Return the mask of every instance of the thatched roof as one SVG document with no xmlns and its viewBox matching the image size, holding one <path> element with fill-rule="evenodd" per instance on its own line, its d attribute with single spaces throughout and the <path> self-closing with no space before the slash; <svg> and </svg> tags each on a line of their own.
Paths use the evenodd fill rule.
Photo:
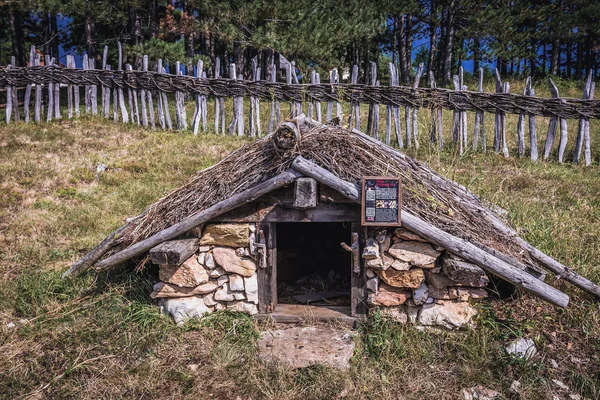
<svg viewBox="0 0 600 400">
<path fill-rule="evenodd" d="M 219 206 L 235 195 L 241 195 L 287 170 L 293 169 L 293 162 L 300 157 L 311 161 L 316 167 L 329 172 L 339 180 L 352 184 L 359 184 L 364 176 L 396 176 L 402 179 L 402 209 L 438 229 L 473 245 L 521 270 L 539 271 L 538 263 L 579 287 L 600 297 L 600 287 L 580 276 L 522 239 L 497 214 L 466 188 L 436 173 L 420 162 L 356 130 L 349 130 L 334 124 L 321 124 L 307 118 L 300 117 L 280 125 L 276 132 L 240 148 L 215 165 L 198 173 L 184 185 L 161 198 L 144 212 L 110 235 L 69 270 L 65 275 L 76 275 L 97 263 L 104 268 L 139 254 L 148 244 L 162 241 L 166 232 L 178 224 L 188 225 L 195 215 Z M 112 260 L 108 260 L 111 253 L 117 253 Z M 108 253 L 109 257 L 98 261 Z"/>
</svg>

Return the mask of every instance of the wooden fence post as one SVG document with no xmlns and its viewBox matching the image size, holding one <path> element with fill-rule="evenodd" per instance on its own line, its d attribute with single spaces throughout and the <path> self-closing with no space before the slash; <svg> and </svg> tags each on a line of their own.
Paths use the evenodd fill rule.
<svg viewBox="0 0 600 400">
<path fill-rule="evenodd" d="M 585 166 L 590 166 L 592 163 L 591 152 L 590 129 L 590 123 L 588 118 L 585 122 L 584 137 L 584 148 Z M 594 96 L 595 86 L 595 82 L 592 81 L 589 92 L 589 100 L 593 100 Z"/>
<path fill-rule="evenodd" d="M 34 120 L 37 124 L 41 121 L 42 109 L 42 87 L 40 84 L 36 84 L 35 98 L 34 113 Z M 35 66 L 40 66 L 41 62 L 40 54 L 35 54 Z"/>
<path fill-rule="evenodd" d="M 280 101 L 274 98 L 271 102 L 271 110 L 268 128 L 269 133 L 273 132 L 280 120 Z M 269 78 L 269 82 L 275 83 L 277 74 L 276 68 L 276 64 L 272 62 L 271 68 L 271 72 Z"/>
<path fill-rule="evenodd" d="M 529 114 L 529 121 L 530 143 L 530 159 L 535 162 L 538 160 L 538 148 L 537 139 L 536 116 L 533 114 Z M 535 98 L 535 89 L 530 85 L 527 95 Z"/>
<path fill-rule="evenodd" d="M 118 101 L 120 108 L 123 123 L 129 123 L 129 117 L 125 103 L 123 90 L 120 86 L 117 90 L 118 96 Z M 118 42 L 118 70 L 120 73 L 123 69 L 122 52 L 122 47 L 120 42 Z"/>
<path fill-rule="evenodd" d="M 200 94 L 196 94 L 196 100 L 195 109 L 192 120 L 192 130 L 194 135 L 198 134 L 200 122 L 203 115 L 202 105 L 203 106 Z M 197 78 L 201 78 L 203 71 L 203 60 L 198 60 L 196 68 L 194 75 Z"/>
<path fill-rule="evenodd" d="M 237 129 L 237 136 L 243 136 L 244 132 L 243 115 L 243 101 L 241 96 L 235 96 L 233 100 L 233 118 L 228 130 L 230 134 L 234 134 Z M 237 79 L 236 66 L 234 63 L 230 63 L 229 68 L 229 79 L 235 80 Z"/>
<path fill-rule="evenodd" d="M 148 115 L 149 121 L 152 128 L 155 128 L 155 116 L 154 111 L 152 94 L 151 90 L 147 90 L 146 93 L 147 97 L 147 101 Z M 143 71 L 146 72 L 148 71 L 148 56 L 144 54 L 143 61 Z"/>
<path fill-rule="evenodd" d="M 557 130 L 559 122 L 557 116 L 550 117 L 548 133 L 547 136 L 544 149 L 543 161 L 546 161 L 548 159 L 554 143 Z M 549 78 L 549 86 L 552 98 L 559 98 L 559 92 L 553 81 Z M 562 130 L 561 132 L 561 141 L 562 139 Z M 566 128 L 566 121 L 565 126 Z"/>
<path fill-rule="evenodd" d="M 260 116 L 259 99 L 255 96 L 250 96 L 250 111 L 249 118 L 250 132 L 250 136 L 253 137 L 260 136 L 261 132 L 260 123 Z M 252 59 L 252 81 L 259 81 L 261 69 L 258 67 L 256 59 Z"/>
<path fill-rule="evenodd" d="M 391 117 L 395 130 L 395 134 L 398 145 L 402 149 L 404 146 L 402 135 L 400 119 L 400 107 L 396 105 L 391 105 Z M 390 62 L 388 66 L 390 77 L 390 86 L 394 87 L 399 85 L 398 69 L 396 65 Z M 388 110 L 390 107 L 388 105 Z"/>
<path fill-rule="evenodd" d="M 68 119 L 72 119 L 73 117 L 73 85 L 68 83 L 67 88 L 67 113 Z M 69 69 L 73 69 L 74 59 L 75 58 L 71 55 L 67 55 L 66 58 L 66 67 Z"/>
<path fill-rule="evenodd" d="M 316 117 L 318 122 L 322 122 L 322 113 L 321 102 L 316 100 L 315 105 Z M 317 71 L 315 74 L 315 82 L 316 84 L 320 84 L 320 75 Z"/>
<path fill-rule="evenodd" d="M 486 140 L 484 126 L 484 121 L 485 119 L 483 111 L 477 110 L 475 116 L 474 129 L 473 146 L 473 150 L 476 151 L 479 145 L 479 140 L 481 140 L 481 147 L 484 153 L 486 152 Z M 479 68 L 478 73 L 478 92 L 483 92 L 483 77 L 484 73 L 483 68 Z"/>
<path fill-rule="evenodd" d="M 183 130 L 187 129 L 187 125 L 185 107 L 185 100 L 184 102 L 185 97 L 184 93 L 180 91 L 176 91 L 175 96 L 176 115 L 177 129 L 179 130 Z M 181 65 L 178 60 L 176 63 L 176 67 L 175 76 L 182 76 Z"/>
<path fill-rule="evenodd" d="M 502 111 L 501 115 L 502 137 L 503 154 L 505 158 L 509 158 L 509 151 L 507 143 L 506 126 L 506 113 Z M 503 85 L 503 93 L 509 93 L 510 87 L 510 83 L 508 82 L 504 82 Z"/>
<path fill-rule="evenodd" d="M 108 92 L 111 90 L 104 85 L 101 85 L 101 94 L 102 114 L 106 119 L 108 116 L 110 105 L 110 96 Z M 101 70 L 108 70 L 107 64 L 108 46 L 104 46 L 102 61 Z"/>
<path fill-rule="evenodd" d="M 289 64 L 291 64 L 291 71 L 292 83 L 295 84 L 299 84 L 299 81 L 297 77 L 295 65 L 295 61 L 293 61 Z M 294 102 L 295 106 L 295 115 L 299 115 L 303 113 L 302 101 L 298 102 Z"/>
<path fill-rule="evenodd" d="M 97 85 L 91 85 L 90 88 L 90 104 L 92 115 L 98 115 L 98 89 Z M 90 58 L 89 60 L 88 58 L 89 65 L 89 69 L 95 70 L 95 60 L 94 58 Z"/>
<path fill-rule="evenodd" d="M 418 118 L 418 107 L 414 107 L 412 113 L 412 129 L 414 141 L 415 148 L 417 149 L 419 148 L 418 135 L 419 137 Z M 413 83 L 413 89 L 417 89 L 419 86 L 424 67 L 424 63 L 420 63 Z"/>
<path fill-rule="evenodd" d="M 501 134 L 502 126 L 501 128 L 502 120 L 502 113 L 499 109 L 495 115 L 494 136 L 494 140 L 493 147 L 495 152 L 500 152 L 501 140 Z M 496 93 L 503 93 L 503 84 L 498 70 L 496 67 L 495 72 Z"/>
<path fill-rule="evenodd" d="M 53 85 L 55 85 L 52 82 L 48 83 L 48 96 L 47 115 L 46 122 L 47 122 L 51 121 L 53 117 L 54 107 L 54 90 Z M 52 66 L 52 61 L 49 55 L 45 55 L 45 65 L 50 66 Z"/>
<path fill-rule="evenodd" d="M 32 88 L 32 84 L 27 84 L 24 97 L 24 118 L 25 122 L 30 122 L 30 104 Z M 30 49 L 29 60 L 29 66 L 35 66 L 35 46 L 31 45 Z"/>
<path fill-rule="evenodd" d="M 350 128 L 352 125 L 352 120 L 354 117 L 354 128 L 360 130 L 360 104 L 356 101 L 352 100 L 351 103 L 351 110 L 349 118 L 348 125 Z M 352 69 L 351 80 L 351 84 L 355 85 L 358 84 L 358 65 L 353 65 Z"/>
<path fill-rule="evenodd" d="M 583 118 L 579 120 L 578 128 L 578 132 L 576 140 L 575 147 L 573 153 L 573 163 L 579 163 L 580 157 L 581 155 L 586 126 L 589 122 L 589 119 Z M 589 95 L 591 87 L 592 79 L 592 70 L 589 70 L 583 91 L 582 99 L 585 100 L 589 99 Z"/>
<path fill-rule="evenodd" d="M 377 133 L 374 128 L 375 110 L 375 103 L 370 103 L 369 105 L 367 121 L 367 126 L 366 133 L 370 135 L 375 138 L 377 138 Z M 372 86 L 376 86 L 377 76 L 377 64 L 374 62 L 370 62 L 370 68 L 368 76 L 368 84 Z"/>
<path fill-rule="evenodd" d="M 162 92 L 163 91 L 158 91 L 157 96 L 157 113 L 158 125 L 159 123 L 161 129 L 164 130 L 166 129 L 165 118 L 165 111 L 166 111 L 163 103 Z M 162 74 L 162 59 L 159 58 L 157 61 L 157 72 L 158 74 Z"/>
<path fill-rule="evenodd" d="M 438 142 L 438 146 L 440 150 L 443 149 L 444 140 L 443 139 L 442 113 L 442 109 L 439 107 L 433 107 L 431 110 L 431 114 L 432 124 L 431 129 L 430 142 L 433 143 Z M 429 82 L 430 80 L 430 89 L 436 89 L 436 85 L 435 78 L 433 71 L 430 71 Z"/>
</svg>

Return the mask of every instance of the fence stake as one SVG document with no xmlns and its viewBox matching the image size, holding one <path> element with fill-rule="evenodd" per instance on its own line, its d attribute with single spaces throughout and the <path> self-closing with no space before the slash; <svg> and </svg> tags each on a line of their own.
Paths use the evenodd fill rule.
<svg viewBox="0 0 600 400">
<path fill-rule="evenodd" d="M 38 123 L 41 121 L 42 109 L 42 86 L 38 84 L 36 84 L 35 100 L 34 119 L 35 122 Z M 35 57 L 35 66 L 40 66 L 41 62 L 40 54 L 36 54 Z"/>
<path fill-rule="evenodd" d="M 400 118 L 400 108 L 396 105 L 392 105 L 391 108 L 393 124 L 394 124 L 395 130 L 396 139 L 399 147 L 403 149 L 404 145 L 402 136 Z M 398 70 L 397 66 L 391 62 L 388 63 L 388 67 L 390 75 L 390 86 L 399 86 Z M 388 108 L 391 106 L 387 106 Z"/>
<path fill-rule="evenodd" d="M 109 96 L 110 89 L 105 86 L 106 85 L 101 85 L 101 95 L 102 111 L 102 115 L 106 118 L 108 118 L 109 111 L 110 105 L 110 94 Z M 102 61 L 101 70 L 105 70 L 109 69 L 107 65 L 108 46 L 104 46 Z"/>
<path fill-rule="evenodd" d="M 32 84 L 27 84 L 24 97 L 24 118 L 25 122 L 30 122 L 30 103 L 32 88 Z M 31 45 L 30 49 L 29 60 L 29 65 L 34 67 L 35 61 L 35 46 Z"/>
<path fill-rule="evenodd" d="M 354 117 L 354 128 L 360 130 L 360 104 L 356 101 L 353 100 L 351 103 L 351 110 L 348 125 L 350 128 L 352 125 L 352 120 Z M 353 64 L 351 79 L 351 83 L 355 85 L 358 84 L 358 66 Z"/>
<path fill-rule="evenodd" d="M 523 111 L 519 116 L 517 127 L 518 154 L 518 157 L 521 158 L 524 156 L 525 148 L 524 140 L 525 122 L 525 114 Z M 523 92 L 523 95 L 526 96 L 528 91 L 531 84 L 531 77 L 527 77 L 525 85 Z"/>
<path fill-rule="evenodd" d="M 153 93 L 149 90 L 146 91 L 147 99 L 148 115 L 150 124 L 152 128 L 155 128 L 155 117 L 153 103 L 152 94 Z M 148 71 L 148 56 L 144 54 L 143 63 L 143 71 L 146 72 Z"/>
<path fill-rule="evenodd" d="M 47 116 L 47 122 L 51 121 L 52 119 L 53 114 L 54 110 L 54 91 L 53 84 L 51 81 L 48 85 L 48 95 Z M 49 55 L 45 55 L 45 61 L 46 65 L 51 66 L 53 65 L 52 60 Z"/>
<path fill-rule="evenodd" d="M 494 142 L 493 147 L 495 152 L 499 152 L 501 144 L 501 128 L 502 130 L 501 123 L 502 123 L 501 119 L 501 112 L 502 111 L 498 110 L 495 115 L 494 138 Z M 496 93 L 503 93 L 503 84 L 498 70 L 496 67 L 495 71 L 496 85 Z"/>
<path fill-rule="evenodd" d="M 584 137 L 584 146 L 585 166 L 590 166 L 592 163 L 591 152 L 590 129 L 590 123 L 588 118 L 585 122 Z M 595 88 L 595 82 L 592 81 L 589 92 L 589 100 L 593 100 Z"/>
<path fill-rule="evenodd" d="M 123 123 L 129 123 L 129 117 L 125 103 L 123 90 L 120 86 L 117 90 L 118 96 L 118 101 L 120 108 Z M 118 42 L 118 71 L 122 71 L 123 62 L 122 59 L 122 47 L 120 42 Z"/>
<path fill-rule="evenodd" d="M 317 100 L 315 103 L 315 107 L 317 120 L 318 122 L 322 122 L 322 113 L 321 102 Z M 317 71 L 315 74 L 315 82 L 316 84 L 320 84 L 320 75 Z"/>
<path fill-rule="evenodd" d="M 412 122 L 413 126 L 412 129 L 414 140 L 415 148 L 417 149 L 419 148 L 418 135 L 419 137 L 418 120 L 418 107 L 414 107 L 412 114 Z M 424 63 L 420 63 L 413 83 L 413 89 L 417 89 L 419 86 L 424 67 Z"/>
<path fill-rule="evenodd" d="M 67 105 L 68 119 L 72 119 L 73 117 L 73 85 L 68 83 L 67 88 Z M 67 55 L 66 58 L 67 65 L 66 65 L 68 69 L 73 69 L 74 59 L 72 55 Z"/>
<path fill-rule="evenodd" d="M 585 128 L 586 124 L 589 120 L 585 118 L 579 120 L 578 128 L 578 132 L 576 140 L 575 147 L 573 153 L 573 163 L 578 163 L 580 159 L 582 148 Z M 592 70 L 589 70 L 586 81 L 584 86 L 582 99 L 585 100 L 589 99 L 589 93 L 591 88 L 592 78 Z"/>
<path fill-rule="evenodd" d="M 530 157 L 533 162 L 538 161 L 538 148 L 537 137 L 536 120 L 536 116 L 533 114 L 529 114 L 529 121 L 530 143 Z M 530 85 L 528 92 L 528 96 L 535 97 L 535 89 Z"/>
<path fill-rule="evenodd" d="M 557 130 L 558 121 L 558 117 L 552 116 L 549 121 L 549 127 L 544 149 L 543 161 L 546 161 L 548 159 L 554 143 Z M 549 79 L 549 86 L 552 98 L 559 98 L 559 93 L 557 88 L 551 79 Z"/>
<path fill-rule="evenodd" d="M 438 107 L 434 107 L 431 111 L 432 126 L 431 127 L 431 135 L 430 139 L 431 143 L 435 143 L 437 140 L 439 149 L 443 149 L 442 120 L 442 109 Z M 435 77 L 433 71 L 430 71 L 430 78 L 429 76 L 430 83 L 430 87 L 435 90 L 436 86 Z"/>
<path fill-rule="evenodd" d="M 503 154 L 505 158 L 509 158 L 509 152 L 507 143 L 506 128 L 506 113 L 502 111 L 501 116 L 502 136 Z M 509 93 L 510 87 L 510 83 L 508 82 L 504 82 L 503 85 L 503 92 L 505 93 Z"/>
<path fill-rule="evenodd" d="M 196 102 L 195 109 L 192 120 L 192 130 L 194 135 L 198 134 L 200 122 L 202 115 L 202 104 L 201 99 L 199 93 L 196 96 Z M 198 78 L 198 77 L 202 77 L 203 64 L 203 60 L 198 60 L 195 73 L 194 71 L 194 76 Z"/>
<path fill-rule="evenodd" d="M 476 151 L 478 147 L 480 138 L 481 140 L 481 147 L 484 153 L 486 152 L 486 141 L 484 127 L 484 115 L 483 111 L 477 110 L 475 114 L 474 130 L 473 143 L 473 150 Z M 478 72 L 479 76 L 478 83 L 478 92 L 483 92 L 483 68 L 479 68 Z"/>
<path fill-rule="evenodd" d="M 373 137 L 377 138 L 377 133 L 374 129 L 374 110 L 375 106 L 374 103 L 370 103 L 368 109 L 367 124 L 367 128 L 366 133 Z M 377 64 L 374 62 L 370 62 L 370 68 L 368 78 L 368 84 L 372 86 L 376 86 L 377 76 Z"/>
</svg>

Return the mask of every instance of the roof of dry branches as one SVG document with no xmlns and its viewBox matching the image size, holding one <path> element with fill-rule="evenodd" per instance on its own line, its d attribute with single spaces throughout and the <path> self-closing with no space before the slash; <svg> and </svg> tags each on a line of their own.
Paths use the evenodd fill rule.
<svg viewBox="0 0 600 400">
<path fill-rule="evenodd" d="M 523 253 L 521 246 L 505 236 L 486 218 L 486 214 L 499 218 L 475 196 L 460 185 L 439 175 L 417 161 L 394 149 L 336 125 L 328 125 L 318 128 L 301 127 L 301 137 L 290 149 L 284 150 L 276 146 L 273 134 L 237 150 L 215 165 L 196 174 L 189 182 L 160 199 L 132 222 L 121 238 L 121 244 L 130 245 L 174 224 L 202 209 L 209 207 L 289 168 L 295 157 L 299 155 L 312 161 L 343 179 L 358 184 L 363 176 L 396 176 L 402 178 L 403 200 L 402 208 L 411 212 L 441 229 L 456 236 L 475 241 L 510 255 L 528 264 L 533 264 Z"/>
</svg>

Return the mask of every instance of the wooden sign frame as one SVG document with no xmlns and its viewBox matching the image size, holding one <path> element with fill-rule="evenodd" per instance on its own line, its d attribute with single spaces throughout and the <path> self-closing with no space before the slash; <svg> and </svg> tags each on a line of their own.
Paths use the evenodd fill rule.
<svg viewBox="0 0 600 400">
<path fill-rule="evenodd" d="M 365 176 L 362 178 L 361 193 L 361 225 L 366 226 L 401 226 L 401 212 L 402 200 L 401 179 L 397 177 L 381 176 Z M 378 221 L 366 221 L 367 205 L 367 200 L 366 196 L 367 194 L 366 185 L 368 181 L 372 181 L 374 180 L 379 180 L 392 181 L 396 182 L 397 192 L 397 204 L 396 222 L 386 221 L 380 222 Z M 371 199 L 368 201 L 377 201 L 377 199 Z"/>
</svg>

